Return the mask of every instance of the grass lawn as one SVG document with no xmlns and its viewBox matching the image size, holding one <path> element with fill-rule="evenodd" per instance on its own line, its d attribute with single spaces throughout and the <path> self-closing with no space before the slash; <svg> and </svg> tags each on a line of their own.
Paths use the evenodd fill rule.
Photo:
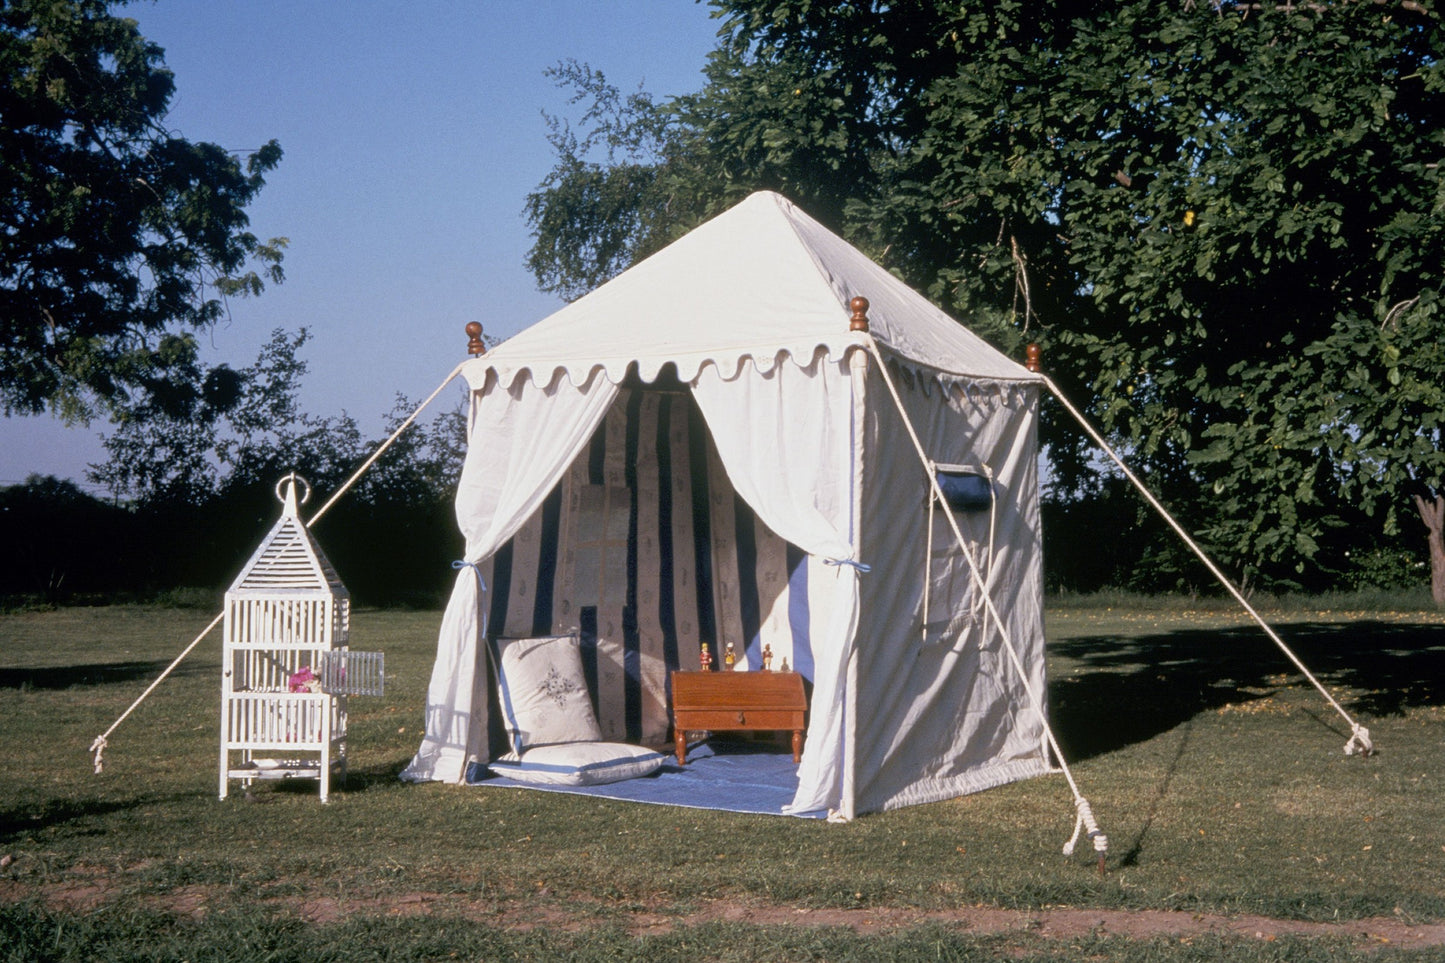
<svg viewBox="0 0 1445 963">
<path fill-rule="evenodd" d="M 311 782 L 260 785 L 251 798 L 216 799 L 220 630 L 111 737 L 102 775 L 92 774 L 88 747 L 214 614 L 136 606 L 0 614 L 0 960 L 824 959 L 1370 960 L 1445 958 L 1445 616 L 1429 611 L 1280 610 L 1271 620 L 1340 701 L 1369 727 L 1379 753 L 1367 759 L 1342 754 L 1348 727 L 1260 632 L 1225 607 L 1119 606 L 1096 601 L 1050 606 L 1050 712 L 1080 784 L 1111 841 L 1105 877 L 1094 872 L 1092 851 L 1061 857 L 1074 815 L 1063 778 L 1050 776 L 952 801 L 862 817 L 847 825 L 639 805 L 514 790 L 400 784 L 395 777 L 417 748 L 439 613 L 363 611 L 354 618 L 352 646 L 386 651 L 388 695 L 351 701 L 351 780 L 322 807 Z"/>
</svg>

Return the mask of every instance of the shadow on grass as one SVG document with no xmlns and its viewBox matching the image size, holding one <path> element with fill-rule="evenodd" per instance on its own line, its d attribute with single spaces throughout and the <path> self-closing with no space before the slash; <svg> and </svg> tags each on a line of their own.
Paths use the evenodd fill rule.
<svg viewBox="0 0 1445 963">
<path fill-rule="evenodd" d="M 58 690 L 85 685 L 102 685 L 152 679 L 165 669 L 170 661 L 156 660 L 26 668 L 0 667 L 0 690 L 11 689 L 19 690 L 24 689 Z M 181 666 L 171 674 L 178 677 L 200 671 L 203 667 Z"/>
<path fill-rule="evenodd" d="M 53 798 L 38 804 L 0 810 L 0 845 L 38 832 L 42 832 L 82 820 L 95 819 L 116 813 L 193 798 L 188 794 L 166 794 L 141 796 L 113 801 L 102 801 L 91 798 Z M 101 835 L 108 831 L 99 825 L 92 829 L 75 830 L 74 835 Z"/>
<path fill-rule="evenodd" d="M 1146 741 L 1208 710 L 1269 697 L 1286 687 L 1309 683 L 1263 631 L 1253 626 L 1230 629 L 1169 631 L 1151 635 L 1073 637 L 1050 643 L 1051 654 L 1076 662 L 1077 672 L 1050 680 L 1050 714 L 1067 758 L 1081 760 Z M 1445 705 L 1445 626 L 1405 625 L 1365 621 L 1346 624 L 1296 623 L 1276 630 L 1323 685 L 1343 690 L 1340 703 L 1353 713 L 1368 716 L 1396 715 L 1411 707 Z M 1341 721 L 1341 738 L 1349 736 Z"/>
<path fill-rule="evenodd" d="M 399 783 L 401 773 L 411 761 L 411 756 L 395 758 L 389 762 L 374 764 L 361 768 L 354 766 L 349 767 L 345 791 L 350 792 L 363 792 L 379 786 L 393 786 Z"/>
<path fill-rule="evenodd" d="M 410 761 L 410 757 L 399 757 L 390 762 L 372 764 L 364 767 L 349 764 L 345 780 L 333 777 L 329 789 L 333 797 L 361 793 L 381 787 L 392 787 L 400 784 L 399 775 Z M 319 785 L 317 778 L 299 777 L 293 779 L 271 780 L 258 779 L 247 790 L 239 781 L 233 782 L 231 792 L 234 797 L 243 801 L 264 802 L 271 796 L 306 795 L 317 796 Z"/>
</svg>

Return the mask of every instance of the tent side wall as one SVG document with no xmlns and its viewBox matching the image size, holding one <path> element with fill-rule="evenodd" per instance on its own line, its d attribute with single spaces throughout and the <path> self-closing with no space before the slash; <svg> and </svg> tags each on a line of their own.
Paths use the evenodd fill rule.
<svg viewBox="0 0 1445 963">
<path fill-rule="evenodd" d="M 875 811 L 954 797 L 1049 771 L 1041 717 L 1032 707 L 940 510 L 930 520 L 926 474 L 877 370 L 871 370 L 864 470 L 862 549 L 873 572 L 861 578 L 856 766 L 858 812 Z M 1043 693 L 1042 571 L 1037 474 L 1037 387 L 1003 382 L 941 382 L 891 364 L 890 370 L 926 452 L 935 463 L 984 468 L 993 477 L 994 509 L 959 512 L 955 516 L 978 559 L 993 601 L 1038 693 Z M 930 580 L 925 618 L 925 579 Z"/>
</svg>

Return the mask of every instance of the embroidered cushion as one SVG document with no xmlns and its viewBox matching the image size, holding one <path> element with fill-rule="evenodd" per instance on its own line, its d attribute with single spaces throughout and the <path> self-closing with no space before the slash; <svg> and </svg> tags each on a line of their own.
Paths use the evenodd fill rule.
<svg viewBox="0 0 1445 963">
<path fill-rule="evenodd" d="M 586 742 L 561 745 L 540 746 L 491 762 L 488 768 L 496 775 L 531 784 L 577 786 L 599 785 L 647 775 L 655 771 L 669 758 L 667 754 L 634 745 L 602 742 Z"/>
<path fill-rule="evenodd" d="M 519 754 L 537 746 L 562 743 L 600 742 L 602 738 L 585 681 L 577 636 L 562 636 L 497 640 L 498 688 L 502 711 L 513 752 Z"/>
</svg>

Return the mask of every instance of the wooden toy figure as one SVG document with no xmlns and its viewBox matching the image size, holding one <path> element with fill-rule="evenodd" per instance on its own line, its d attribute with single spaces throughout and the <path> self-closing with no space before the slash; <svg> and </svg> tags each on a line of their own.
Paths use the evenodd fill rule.
<svg viewBox="0 0 1445 963">
<path fill-rule="evenodd" d="M 701 646 L 700 659 L 701 671 L 710 671 L 713 660 L 713 658 L 710 652 L 708 643 L 704 642 Z"/>
<path fill-rule="evenodd" d="M 726 670 L 733 670 L 736 663 L 736 656 L 733 642 L 729 641 L 726 645 L 724 659 L 724 665 Z"/>
<path fill-rule="evenodd" d="M 763 671 L 772 671 L 772 665 L 773 655 L 770 644 L 765 643 L 762 653 L 762 667 Z"/>
<path fill-rule="evenodd" d="M 791 671 L 786 656 L 782 660 L 780 671 L 785 672 Z"/>
</svg>

